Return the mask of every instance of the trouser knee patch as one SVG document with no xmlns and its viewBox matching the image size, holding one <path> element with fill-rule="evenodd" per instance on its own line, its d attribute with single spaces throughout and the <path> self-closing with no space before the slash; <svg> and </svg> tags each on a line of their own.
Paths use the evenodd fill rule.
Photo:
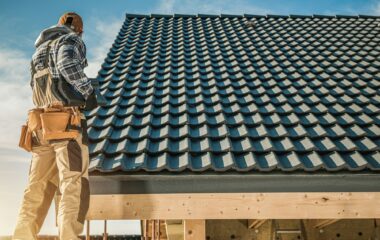
<svg viewBox="0 0 380 240">
<path fill-rule="evenodd" d="M 80 145 L 74 140 L 70 140 L 67 147 L 70 171 L 76 171 L 81 172 L 82 170 L 82 153 Z"/>
<path fill-rule="evenodd" d="M 80 202 L 78 216 L 77 220 L 81 223 L 84 224 L 85 218 L 89 208 L 89 200 L 90 196 L 89 183 L 88 179 L 84 177 L 81 177 L 81 183 Z"/>
</svg>

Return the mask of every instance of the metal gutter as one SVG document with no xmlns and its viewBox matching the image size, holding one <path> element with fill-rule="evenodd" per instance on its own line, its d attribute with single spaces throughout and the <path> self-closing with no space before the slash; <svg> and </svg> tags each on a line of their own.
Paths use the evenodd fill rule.
<svg viewBox="0 0 380 240">
<path fill-rule="evenodd" d="M 283 174 L 279 173 L 271 174 L 220 174 L 204 173 L 202 174 L 130 174 L 90 175 L 90 186 L 91 194 L 140 194 L 163 193 L 219 193 L 260 192 L 380 192 L 380 174 L 374 173 L 341 173 L 327 174 L 322 173 L 314 174 L 306 173 Z"/>
</svg>

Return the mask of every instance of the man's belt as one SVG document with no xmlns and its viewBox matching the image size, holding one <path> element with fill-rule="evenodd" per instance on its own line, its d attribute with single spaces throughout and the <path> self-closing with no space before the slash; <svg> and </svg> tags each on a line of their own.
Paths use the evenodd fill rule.
<svg viewBox="0 0 380 240">
<path fill-rule="evenodd" d="M 37 131 L 42 130 L 42 140 L 44 141 L 66 139 L 73 139 L 77 138 L 81 131 L 81 113 L 78 107 L 72 107 L 54 106 L 47 108 L 37 108 L 29 110 L 28 117 L 26 125 L 23 124 L 20 138 L 19 145 L 21 147 L 28 151 L 31 151 L 32 146 L 32 136 L 37 137 Z"/>
</svg>

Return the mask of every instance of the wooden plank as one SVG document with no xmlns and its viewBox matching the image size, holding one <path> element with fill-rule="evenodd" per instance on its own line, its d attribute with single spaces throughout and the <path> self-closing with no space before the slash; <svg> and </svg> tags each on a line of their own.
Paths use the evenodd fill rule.
<svg viewBox="0 0 380 240">
<path fill-rule="evenodd" d="M 103 240 L 108 240 L 107 224 L 107 220 L 104 220 L 104 227 Z"/>
<path fill-rule="evenodd" d="M 158 219 L 157 222 L 157 239 L 160 240 L 161 236 L 161 230 L 160 223 L 160 219 Z"/>
<path fill-rule="evenodd" d="M 161 240 L 163 239 L 167 239 L 168 237 L 167 238 L 166 225 L 165 220 L 160 220 L 160 227 L 159 225 L 160 233 L 160 238 Z"/>
<path fill-rule="evenodd" d="M 199 219 L 193 219 L 191 220 L 184 220 L 184 240 L 205 240 L 206 238 L 205 220 Z"/>
<path fill-rule="evenodd" d="M 142 238 L 145 240 L 151 239 L 158 240 L 163 240 L 167 238 L 167 236 L 165 226 L 165 221 L 157 219 L 153 219 L 149 220 L 144 220 L 144 223 L 142 224 L 143 228 L 142 233 Z"/>
<path fill-rule="evenodd" d="M 248 219 L 248 228 L 258 229 L 256 228 L 258 228 L 268 220 L 266 219 Z"/>
<path fill-rule="evenodd" d="M 153 220 L 151 221 L 152 225 L 152 240 L 156 240 L 156 234 L 157 236 L 156 231 L 156 223 L 155 225 L 156 220 Z"/>
<path fill-rule="evenodd" d="M 87 220 L 86 223 L 86 240 L 90 240 L 90 220 Z"/>
<path fill-rule="evenodd" d="M 318 219 L 320 220 L 316 220 L 314 224 L 314 227 L 317 228 L 323 228 L 328 226 L 340 220 L 341 219 Z"/>
<path fill-rule="evenodd" d="M 147 240 L 148 238 L 148 220 L 144 219 L 143 222 L 143 229 L 142 234 L 143 232 L 142 236 L 143 234 L 143 240 Z"/>
<path fill-rule="evenodd" d="M 165 223 L 167 239 L 170 240 L 183 240 L 184 238 L 184 226 L 182 222 L 183 221 L 173 220 L 166 220 Z"/>
<path fill-rule="evenodd" d="M 352 219 L 354 220 L 346 219 L 341 219 L 333 224 L 322 228 L 315 228 L 315 221 L 311 221 L 307 232 L 314 235 L 312 239 L 318 240 L 321 239 L 341 239 L 348 240 L 369 239 L 375 239 L 374 237 L 370 238 L 374 231 L 373 219 Z"/>
<path fill-rule="evenodd" d="M 115 219 L 253 219 L 349 219 L 380 218 L 380 192 L 326 193 L 316 193 L 207 193 L 185 194 L 148 194 L 92 195 L 90 199 L 90 208 L 87 217 L 90 220 Z"/>
</svg>

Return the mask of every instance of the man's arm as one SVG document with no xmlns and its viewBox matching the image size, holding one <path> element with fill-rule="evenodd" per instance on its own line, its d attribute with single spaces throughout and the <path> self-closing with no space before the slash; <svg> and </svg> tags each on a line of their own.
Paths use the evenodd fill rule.
<svg viewBox="0 0 380 240">
<path fill-rule="evenodd" d="M 83 62 L 86 61 L 84 47 L 85 46 L 81 46 L 82 42 L 74 39 L 67 39 L 59 48 L 57 56 L 57 67 L 59 71 L 63 76 L 67 82 L 71 84 L 76 90 L 82 94 L 86 100 L 93 91 L 93 88 L 90 81 L 87 77 L 84 72 L 83 66 Z M 80 51 L 81 47 L 82 47 L 82 51 Z"/>
</svg>

